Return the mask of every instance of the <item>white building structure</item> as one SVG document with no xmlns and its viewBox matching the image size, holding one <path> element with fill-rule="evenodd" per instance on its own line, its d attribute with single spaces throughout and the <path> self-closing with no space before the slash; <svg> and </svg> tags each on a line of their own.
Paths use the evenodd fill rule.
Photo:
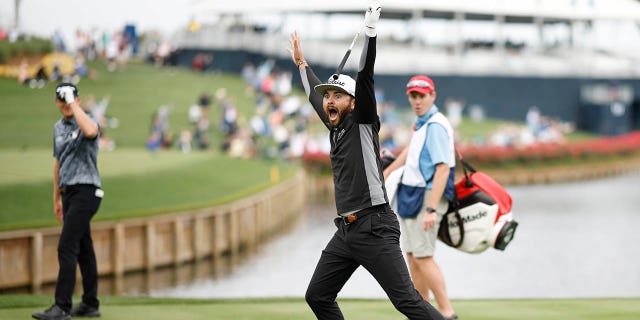
<svg viewBox="0 0 640 320">
<path fill-rule="evenodd" d="M 640 1 L 631 0 L 394 0 L 382 2 L 383 12 L 379 27 L 379 47 L 376 71 L 382 74 L 410 73 L 414 70 L 428 70 L 429 74 L 493 75 L 558 77 L 569 76 L 629 78 L 640 78 Z M 244 49 L 285 58 L 288 35 L 296 29 L 303 39 L 303 48 L 310 61 L 328 66 L 337 65 L 354 35 L 361 26 L 366 0 L 246 1 L 197 0 L 190 3 L 193 21 L 201 27 L 196 31 L 183 31 L 176 35 L 176 44 L 182 47 L 210 49 Z M 352 57 L 346 67 L 355 68 L 358 60 Z M 360 55 L 356 48 L 351 57 Z"/>
</svg>

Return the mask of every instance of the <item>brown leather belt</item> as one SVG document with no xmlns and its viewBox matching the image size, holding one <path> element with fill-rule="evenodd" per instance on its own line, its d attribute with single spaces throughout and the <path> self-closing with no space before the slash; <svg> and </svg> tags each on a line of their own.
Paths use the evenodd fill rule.
<svg viewBox="0 0 640 320">
<path fill-rule="evenodd" d="M 351 214 L 345 216 L 341 216 L 342 219 L 345 225 L 348 225 L 369 214 L 374 212 L 381 213 L 393 213 L 393 212 L 387 203 L 367 208 Z"/>
</svg>

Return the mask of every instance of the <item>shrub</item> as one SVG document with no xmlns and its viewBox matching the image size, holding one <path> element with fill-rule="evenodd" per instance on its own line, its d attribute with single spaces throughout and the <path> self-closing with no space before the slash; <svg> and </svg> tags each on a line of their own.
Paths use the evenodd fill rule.
<svg viewBox="0 0 640 320">
<path fill-rule="evenodd" d="M 594 159 L 618 156 L 627 156 L 640 153 L 640 131 L 630 133 L 614 137 L 606 137 L 566 143 L 538 143 L 523 148 L 469 145 L 457 146 L 458 150 L 466 160 L 475 165 L 483 166 L 524 165 L 551 163 L 556 161 Z M 317 172 L 331 172 L 329 156 L 321 153 L 308 153 L 303 156 L 307 168 Z"/>
<path fill-rule="evenodd" d="M 40 55 L 50 53 L 53 47 L 50 40 L 36 37 L 32 37 L 27 39 L 20 39 L 14 42 L 4 41 L 0 41 L 0 63 L 6 63 L 12 58 L 17 56 L 32 55 Z"/>
</svg>

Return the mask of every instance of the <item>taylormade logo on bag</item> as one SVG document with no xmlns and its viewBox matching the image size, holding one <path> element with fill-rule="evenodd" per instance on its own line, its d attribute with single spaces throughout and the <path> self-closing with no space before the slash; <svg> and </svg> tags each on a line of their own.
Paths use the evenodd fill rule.
<svg viewBox="0 0 640 320">
<path fill-rule="evenodd" d="M 488 215 L 487 211 L 481 211 L 477 213 L 478 214 L 467 216 L 463 216 L 462 219 L 464 224 L 471 222 L 481 219 L 487 216 Z M 450 220 L 449 223 L 449 229 L 456 228 L 458 228 L 458 222 L 454 220 Z"/>
</svg>

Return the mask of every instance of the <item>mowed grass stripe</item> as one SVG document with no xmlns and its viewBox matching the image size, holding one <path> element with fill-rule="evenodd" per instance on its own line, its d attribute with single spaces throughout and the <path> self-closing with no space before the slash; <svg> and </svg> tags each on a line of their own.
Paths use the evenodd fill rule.
<svg viewBox="0 0 640 320">
<path fill-rule="evenodd" d="M 117 164 L 110 164 L 113 175 L 105 174 L 102 179 L 105 196 L 95 220 L 99 221 L 141 217 L 213 206 L 242 198 L 267 188 L 273 184 L 270 175 L 272 167 L 278 167 L 281 180 L 290 177 L 298 170 L 295 166 L 266 160 L 243 160 L 225 157 L 196 156 L 179 165 L 174 164 L 167 166 L 158 165 L 151 170 L 139 169 L 147 162 L 158 160 L 148 155 L 135 156 L 135 153 L 128 157 L 118 158 Z M 0 230 L 4 230 L 50 226 L 57 225 L 52 209 L 52 179 L 28 183 L 10 184 L 0 185 L 0 201 L 3 205 L 0 215 Z M 52 164 L 48 164 L 46 170 L 52 171 Z M 129 172 L 119 167 L 130 167 Z M 178 160 L 168 159 L 169 164 Z M 166 154 L 157 154 L 158 159 Z M 184 155 L 187 160 L 190 155 Z"/>
<path fill-rule="evenodd" d="M 189 154 L 184 154 L 175 150 L 163 150 L 153 153 L 143 149 L 128 149 L 120 148 L 111 152 L 105 151 L 100 151 L 98 157 L 98 167 L 102 178 L 113 177 L 121 175 L 154 173 L 177 167 L 188 168 L 191 163 L 207 160 L 217 161 L 213 152 L 193 152 Z M 47 181 L 52 182 L 54 160 L 51 149 L 40 148 L 24 150 L 0 149 L 0 161 L 3 165 L 0 169 L 0 185 L 19 184 Z"/>
<path fill-rule="evenodd" d="M 316 319 L 302 298 L 242 299 L 175 299 L 136 297 L 101 297 L 102 320 L 117 319 L 122 320 L 133 319 L 275 319 Z M 640 315 L 640 299 L 552 299 L 508 300 L 454 300 L 453 302 L 461 319 L 470 320 L 510 320 L 515 319 L 530 320 L 547 319 L 580 320 L 594 319 L 605 320 L 637 319 Z M 387 299 L 338 299 L 346 319 L 371 320 L 405 319 Z M 0 319 L 12 320 L 28 318 L 31 312 L 43 308 L 52 302 L 52 297 L 42 296 L 6 295 L 0 297 Z"/>
</svg>

